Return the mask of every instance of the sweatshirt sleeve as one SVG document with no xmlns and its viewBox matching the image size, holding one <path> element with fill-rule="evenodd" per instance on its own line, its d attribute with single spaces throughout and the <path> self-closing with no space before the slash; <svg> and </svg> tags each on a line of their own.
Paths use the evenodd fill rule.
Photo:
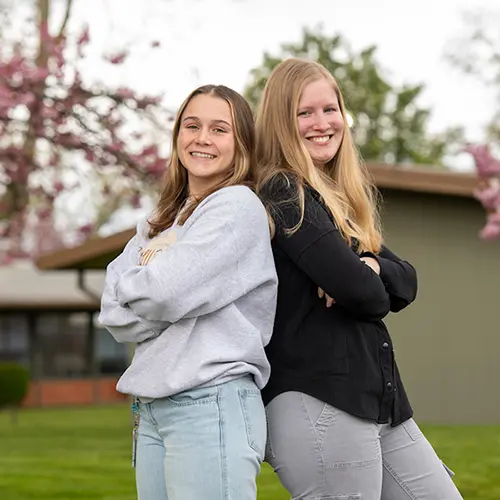
<svg viewBox="0 0 500 500">
<path fill-rule="evenodd" d="M 285 233 L 285 228 L 293 228 L 300 221 L 300 209 L 298 203 L 294 201 L 296 188 L 290 185 L 286 189 L 282 186 L 273 189 L 274 205 L 273 213 L 277 222 L 276 243 L 298 267 L 302 269 L 309 277 L 341 306 L 359 318 L 370 321 L 384 318 L 389 313 L 389 296 L 380 277 L 368 266 L 363 262 L 342 237 L 327 211 L 321 203 L 315 199 L 308 188 L 304 189 L 305 203 L 304 219 L 298 230 L 290 235 Z"/>
<path fill-rule="evenodd" d="M 240 186 L 221 189 L 208 197 L 200 204 L 186 222 L 184 230 L 180 239 L 158 254 L 145 266 L 135 266 L 122 273 L 117 286 L 118 301 L 123 306 L 129 306 L 139 317 L 149 320 L 175 322 L 183 318 L 191 318 L 210 313 L 231 303 L 267 281 L 275 279 L 267 217 L 264 207 L 253 192 Z"/>
<path fill-rule="evenodd" d="M 381 269 L 380 276 L 390 297 L 390 301 L 391 305 L 390 310 L 393 312 L 398 312 L 406 307 L 414 301 L 417 295 L 418 285 L 417 274 L 415 268 L 408 262 L 400 258 L 385 246 L 383 246 L 380 252 L 376 255 L 369 253 L 362 254 L 362 256 L 370 256 L 378 260 Z"/>
<path fill-rule="evenodd" d="M 132 311 L 130 307 L 120 305 L 117 299 L 116 289 L 119 279 L 121 273 L 135 265 L 139 249 L 138 236 L 136 235 L 129 242 L 122 253 L 107 266 L 104 288 L 101 300 L 101 308 L 98 320 L 111 334 L 117 342 L 123 343 L 127 342 L 132 343 L 138 343 L 156 336 L 160 334 L 168 325 L 168 323 L 162 322 L 151 322 L 139 317 Z"/>
</svg>

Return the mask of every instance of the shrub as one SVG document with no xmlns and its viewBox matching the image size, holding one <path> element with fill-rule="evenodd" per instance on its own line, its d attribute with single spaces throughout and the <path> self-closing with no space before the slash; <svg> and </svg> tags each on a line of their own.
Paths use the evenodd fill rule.
<svg viewBox="0 0 500 500">
<path fill-rule="evenodd" d="M 7 406 L 17 406 L 21 404 L 28 391 L 29 375 L 28 370 L 21 365 L 16 363 L 0 363 L 0 408 Z"/>
</svg>

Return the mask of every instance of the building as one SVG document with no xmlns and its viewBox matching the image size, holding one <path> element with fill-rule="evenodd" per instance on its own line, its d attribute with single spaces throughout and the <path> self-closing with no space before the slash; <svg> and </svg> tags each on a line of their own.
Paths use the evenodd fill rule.
<svg viewBox="0 0 500 500">
<path fill-rule="evenodd" d="M 500 242 L 486 242 L 478 239 L 478 232 L 485 223 L 484 208 L 471 196 L 478 180 L 475 176 L 438 170 L 371 164 L 370 169 L 383 196 L 383 221 L 387 245 L 395 252 L 414 264 L 419 274 L 419 295 L 417 301 L 406 310 L 390 316 L 387 320 L 395 345 L 397 358 L 417 417 L 421 421 L 439 423 L 500 423 L 500 392 L 496 386 L 500 376 L 500 365 L 497 361 L 500 351 L 500 330 L 498 311 L 500 304 Z M 40 270 L 79 273 L 82 277 L 104 267 L 121 250 L 135 231 L 130 230 L 106 238 L 89 241 L 80 247 L 43 256 L 36 262 Z"/>
<path fill-rule="evenodd" d="M 25 406 L 44 406 L 101 402 L 110 402 L 123 399 L 115 390 L 117 376 L 127 367 L 128 353 L 126 347 L 117 343 L 101 329 L 96 320 L 104 277 L 103 270 L 87 273 L 85 283 L 75 271 L 39 271 L 29 262 L 0 268 L 0 361 L 15 361 L 30 367 L 31 381 Z"/>
</svg>

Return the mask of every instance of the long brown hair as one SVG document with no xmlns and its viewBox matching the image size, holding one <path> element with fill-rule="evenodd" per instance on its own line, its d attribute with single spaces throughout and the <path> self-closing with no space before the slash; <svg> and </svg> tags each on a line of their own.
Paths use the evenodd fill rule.
<svg viewBox="0 0 500 500">
<path fill-rule="evenodd" d="M 178 216 L 178 224 L 183 224 L 196 208 L 207 196 L 224 187 L 240 184 L 250 185 L 250 174 L 254 159 L 255 141 L 255 131 L 252 112 L 246 100 L 237 92 L 223 85 L 205 85 L 196 89 L 185 99 L 177 113 L 173 129 L 171 158 L 164 177 L 163 188 L 153 216 L 148 222 L 150 227 L 148 236 L 152 238 L 173 225 Z M 199 197 L 197 197 L 183 209 L 188 196 L 188 178 L 186 170 L 180 161 L 177 148 L 177 142 L 183 113 L 192 99 L 201 94 L 214 96 L 224 100 L 228 103 L 231 111 L 236 142 L 234 162 L 233 168 L 229 169 L 226 176 L 216 185 Z"/>
<path fill-rule="evenodd" d="M 299 228 L 304 216 L 304 186 L 308 185 L 318 192 L 327 208 L 329 209 L 342 236 L 350 244 L 354 238 L 358 243 L 358 251 L 380 251 L 382 240 L 378 211 L 376 191 L 360 158 L 354 144 L 347 120 L 345 105 L 342 94 L 337 83 L 331 74 L 320 63 L 294 58 L 290 58 L 280 63 L 269 76 L 257 111 L 256 122 L 256 149 L 257 167 L 255 171 L 258 193 L 279 174 L 294 178 L 298 185 L 295 202 L 299 204 L 301 211 L 301 218 L 297 226 L 289 228 L 291 233 Z M 337 154 L 321 169 L 315 167 L 312 160 L 299 135 L 297 117 L 299 101 L 304 88 L 310 83 L 324 78 L 330 82 L 337 96 L 344 123 L 343 137 Z"/>
</svg>

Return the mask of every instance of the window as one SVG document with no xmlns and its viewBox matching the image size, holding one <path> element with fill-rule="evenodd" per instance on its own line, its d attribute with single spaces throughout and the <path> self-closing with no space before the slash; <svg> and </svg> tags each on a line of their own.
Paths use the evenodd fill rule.
<svg viewBox="0 0 500 500">
<path fill-rule="evenodd" d="M 129 364 L 129 359 L 132 347 L 116 342 L 109 332 L 101 326 L 95 317 L 96 352 L 97 361 L 102 374 L 119 375 L 126 369 Z"/>
<path fill-rule="evenodd" d="M 18 362 L 28 366 L 29 362 L 29 319 L 27 314 L 18 313 L 20 314 L 10 314 L 0 315 L 0 362 Z"/>
<path fill-rule="evenodd" d="M 68 378 L 86 376 L 90 371 L 90 362 L 88 352 L 88 325 L 89 317 L 87 313 L 43 313 L 38 316 L 36 324 L 36 332 L 37 336 L 35 357 L 38 361 L 39 365 L 38 375 L 44 378 L 61 377 Z"/>
</svg>

